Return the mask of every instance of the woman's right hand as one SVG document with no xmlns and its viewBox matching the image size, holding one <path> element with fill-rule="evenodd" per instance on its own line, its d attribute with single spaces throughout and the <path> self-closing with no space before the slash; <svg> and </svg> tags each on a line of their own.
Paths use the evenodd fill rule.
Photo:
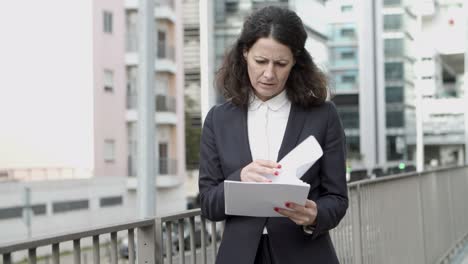
<svg viewBox="0 0 468 264">
<path fill-rule="evenodd" d="M 241 171 L 240 177 L 242 182 L 272 182 L 264 175 L 271 175 L 278 176 L 281 165 L 273 161 L 265 160 L 256 160 L 244 167 Z"/>
</svg>

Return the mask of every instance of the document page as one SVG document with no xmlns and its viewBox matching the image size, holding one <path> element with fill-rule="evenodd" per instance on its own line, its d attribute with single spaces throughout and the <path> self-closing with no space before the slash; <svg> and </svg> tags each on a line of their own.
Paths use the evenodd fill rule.
<svg viewBox="0 0 468 264">
<path fill-rule="evenodd" d="M 225 213 L 231 215 L 237 215 L 263 217 L 281 217 L 283 216 L 274 211 L 274 207 L 279 207 L 284 208 L 285 202 L 292 202 L 300 204 L 305 204 L 310 187 L 308 184 L 300 180 L 303 175 L 324 153 L 314 136 L 310 136 L 301 143 L 289 153 L 279 162 L 282 166 L 279 176 L 267 175 L 265 176 L 273 181 L 268 183 L 229 181 L 224 181 L 225 201 Z"/>
</svg>

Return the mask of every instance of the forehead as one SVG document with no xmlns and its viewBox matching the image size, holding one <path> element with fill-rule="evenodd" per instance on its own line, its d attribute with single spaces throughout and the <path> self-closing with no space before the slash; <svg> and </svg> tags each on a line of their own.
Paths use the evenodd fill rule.
<svg viewBox="0 0 468 264">
<path fill-rule="evenodd" d="M 275 59 L 292 59 L 293 55 L 289 47 L 279 42 L 272 38 L 259 38 L 250 49 L 249 52 L 252 52 L 253 56 L 258 56 Z"/>
</svg>

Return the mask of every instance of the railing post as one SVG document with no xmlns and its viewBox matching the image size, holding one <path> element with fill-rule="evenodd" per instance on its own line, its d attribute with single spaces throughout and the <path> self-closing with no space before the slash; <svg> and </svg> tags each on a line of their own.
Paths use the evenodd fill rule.
<svg viewBox="0 0 468 264">
<path fill-rule="evenodd" d="M 111 264 L 117 264 L 118 259 L 117 242 L 117 232 L 111 232 Z"/>
<path fill-rule="evenodd" d="M 362 243 L 361 220 L 361 196 L 360 194 L 361 190 L 360 185 L 359 183 L 356 187 L 356 203 L 352 203 L 352 205 L 355 204 L 355 206 L 352 210 L 352 225 L 353 241 L 356 241 L 353 243 L 354 253 L 354 262 L 355 264 L 359 264 L 363 263 L 362 252 Z"/>
<path fill-rule="evenodd" d="M 36 264 L 37 262 L 36 252 L 36 248 L 32 248 L 28 250 L 28 259 L 29 257 L 28 263 L 31 264 Z"/>
<path fill-rule="evenodd" d="M 99 239 L 99 235 L 95 235 L 94 237 L 93 235 L 93 264 L 100 264 L 100 250 Z"/>
<path fill-rule="evenodd" d="M 155 224 L 152 225 L 138 228 L 137 235 L 138 239 L 137 240 L 137 263 L 146 264 L 150 264 L 155 263 Z"/>
<path fill-rule="evenodd" d="M 3 255 L 3 263 L 6 264 L 11 264 L 12 262 L 11 258 L 11 254 L 10 253 L 6 253 L 4 254 Z"/>
<path fill-rule="evenodd" d="M 179 263 L 184 264 L 185 264 L 185 253 L 184 228 L 184 220 L 183 218 L 178 220 L 178 227 L 179 245 L 179 259 L 180 257 Z"/>
<path fill-rule="evenodd" d="M 207 248 L 206 227 L 206 221 L 204 217 L 203 216 L 199 216 L 201 217 L 201 249 L 202 263 L 205 264 L 207 263 L 207 254 L 206 250 Z"/>
<path fill-rule="evenodd" d="M 52 263 L 55 264 L 59 264 L 60 262 L 60 248 L 59 243 L 54 243 L 52 246 Z M 97 264 L 99 264 L 98 262 Z"/>
<path fill-rule="evenodd" d="M 75 239 L 77 240 L 73 240 L 73 245 L 74 251 L 73 249 L 74 260 L 74 264 L 80 264 L 81 262 L 81 254 L 80 243 L 80 239 Z"/>
<path fill-rule="evenodd" d="M 423 255 L 424 263 L 427 263 L 426 245 L 425 238 L 425 230 L 424 211 L 424 202 L 422 194 L 422 182 L 421 182 L 423 177 L 421 173 L 418 173 L 417 177 L 418 187 L 418 193 L 420 212 L 419 210 L 421 222 L 420 223 L 421 229 L 420 227 L 421 233 L 421 239 L 423 243 L 423 248 L 422 246 L 423 251 Z"/>
<path fill-rule="evenodd" d="M 128 250 L 129 264 L 135 264 L 135 242 L 134 229 L 129 229 L 128 232 Z"/>
<path fill-rule="evenodd" d="M 164 259 L 163 244 L 164 243 L 163 238 L 163 231 L 162 227 L 163 223 L 162 224 L 161 218 L 157 217 L 155 220 L 155 237 L 155 249 L 156 263 L 158 264 L 162 264 L 164 263 Z"/>
</svg>

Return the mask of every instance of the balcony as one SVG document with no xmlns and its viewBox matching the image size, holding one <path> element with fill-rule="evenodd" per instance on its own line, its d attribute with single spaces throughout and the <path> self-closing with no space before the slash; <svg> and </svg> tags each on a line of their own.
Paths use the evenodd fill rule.
<svg viewBox="0 0 468 264">
<path fill-rule="evenodd" d="M 159 45 L 159 46 L 156 52 L 155 61 L 155 71 L 160 72 L 166 72 L 174 74 L 176 73 L 175 54 L 175 48 L 172 46 L 167 46 Z M 127 51 L 125 55 L 125 61 L 127 66 L 138 66 L 137 40 L 130 39 L 130 37 L 137 37 L 131 34 L 127 36 Z"/>
<path fill-rule="evenodd" d="M 156 0 L 155 3 L 155 10 L 154 14 L 157 19 L 165 19 L 170 21 L 173 23 L 177 22 L 176 21 L 176 17 L 174 4 L 174 0 Z"/>
<path fill-rule="evenodd" d="M 168 124 L 175 125 L 177 124 L 176 105 L 176 101 L 175 97 L 167 95 L 155 95 L 155 112 L 157 113 L 157 117 L 155 117 L 155 122 L 158 124 Z M 137 112 L 138 104 L 138 99 L 136 94 L 128 94 L 127 97 L 127 108 L 126 119 L 130 122 L 138 120 Z"/>
<path fill-rule="evenodd" d="M 176 159 L 164 158 L 159 158 L 158 165 L 159 172 L 158 175 L 163 175 L 167 176 L 170 175 L 172 176 L 177 175 L 177 161 Z M 137 175 L 137 171 L 136 162 L 133 156 L 129 156 L 128 160 L 128 164 L 129 176 L 135 176 Z"/>
</svg>

